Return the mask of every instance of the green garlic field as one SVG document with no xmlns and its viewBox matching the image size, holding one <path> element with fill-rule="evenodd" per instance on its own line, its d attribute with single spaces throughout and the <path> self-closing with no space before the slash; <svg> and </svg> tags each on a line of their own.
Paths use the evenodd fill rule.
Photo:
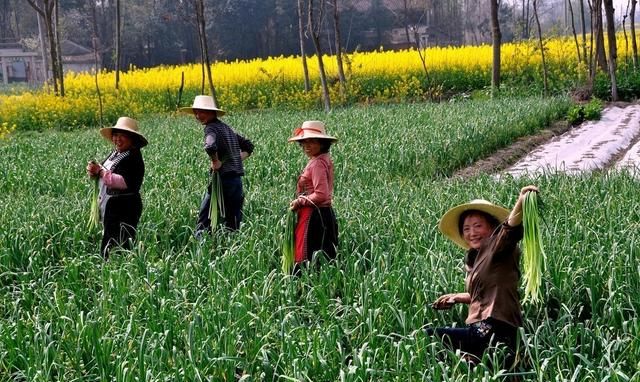
<svg viewBox="0 0 640 382">
<path fill-rule="evenodd" d="M 564 98 L 506 98 L 436 104 L 413 104 L 343 108 L 330 113 L 274 110 L 234 113 L 222 118 L 256 145 L 254 155 L 245 162 L 245 216 L 242 228 L 235 234 L 217 234 L 200 243 L 192 237 L 197 211 L 206 184 L 207 160 L 202 148 L 202 128 L 189 116 L 155 116 L 140 120 L 140 127 L 151 143 L 142 150 L 146 166 L 143 194 L 144 207 L 136 249 L 115 254 L 106 263 L 98 253 L 100 233 L 86 230 L 92 186 L 84 171 L 88 159 L 105 157 L 111 148 L 95 129 L 67 132 L 19 133 L 0 143 L 0 381 L 432 381 L 505 380 L 511 374 L 528 381 L 640 381 L 640 211 L 639 180 L 631 175 L 601 172 L 579 176 L 551 175 L 536 179 L 496 179 L 489 174 L 468 179 L 449 178 L 453 172 L 513 142 L 517 137 L 532 134 L 565 115 L 570 102 Z M 481 365 L 472 370 L 439 342 L 422 334 L 425 327 L 464 323 L 466 307 L 437 312 L 429 306 L 440 294 L 463 290 L 463 253 L 436 230 L 439 217 L 450 207 L 478 197 L 511 208 L 522 185 L 538 184 L 544 206 L 543 237 L 547 256 L 543 284 L 543 304 L 524 306 L 522 361 L 516 370 L 508 371 Z M 340 227 L 339 260 L 296 278 L 284 276 L 279 266 L 286 207 L 294 194 L 297 177 L 307 161 L 297 145 L 285 143 L 294 128 L 309 119 L 325 120 L 329 132 L 340 140 L 331 150 L 335 166 L 334 204 Z"/>
</svg>

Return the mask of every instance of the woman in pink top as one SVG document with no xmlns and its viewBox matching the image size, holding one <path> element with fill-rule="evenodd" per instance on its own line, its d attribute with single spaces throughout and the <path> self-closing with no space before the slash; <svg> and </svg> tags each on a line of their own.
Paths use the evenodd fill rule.
<svg viewBox="0 0 640 382">
<path fill-rule="evenodd" d="M 290 209 L 297 212 L 298 219 L 295 231 L 295 273 L 303 261 L 312 260 L 315 251 L 322 251 L 330 259 L 334 259 L 336 255 L 336 248 L 338 244 L 338 229 L 336 217 L 332 206 L 333 184 L 334 179 L 333 164 L 329 152 L 331 145 L 338 140 L 326 134 L 324 123 L 319 121 L 305 121 L 300 128 L 295 129 L 293 135 L 288 142 L 298 142 L 309 160 L 298 180 L 296 192 L 296 198 L 291 201 Z"/>
</svg>

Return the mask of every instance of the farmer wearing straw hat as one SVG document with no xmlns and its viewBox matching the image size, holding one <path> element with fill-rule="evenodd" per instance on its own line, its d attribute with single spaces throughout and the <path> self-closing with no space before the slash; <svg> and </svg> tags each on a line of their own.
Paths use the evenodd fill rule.
<svg viewBox="0 0 640 382">
<path fill-rule="evenodd" d="M 100 250 L 105 259 L 108 259 L 110 250 L 114 247 L 119 246 L 129 250 L 136 235 L 136 230 L 142 211 L 142 203 L 140 191 L 145 171 L 143 158 L 140 149 L 148 144 L 147 140 L 139 130 L 137 121 L 128 117 L 120 117 L 115 126 L 100 129 L 100 134 L 107 140 L 113 143 L 114 149 L 104 161 L 100 164 L 94 161 L 89 162 L 86 169 L 89 177 L 99 177 L 99 196 L 100 218 L 104 227 L 104 231 Z"/>
<path fill-rule="evenodd" d="M 217 211 L 223 218 L 226 229 L 233 231 L 239 228 L 242 218 L 242 211 L 244 200 L 242 178 L 244 170 L 242 161 L 252 154 L 254 147 L 251 141 L 238 134 L 229 126 L 218 118 L 226 113 L 218 108 L 211 96 L 199 95 L 194 98 L 193 106 L 180 108 L 180 112 L 193 115 L 204 127 L 204 149 L 210 160 L 210 174 L 217 172 L 220 178 L 222 191 L 222 204 L 225 211 Z M 211 232 L 210 206 L 211 202 L 212 182 L 210 181 L 200 207 L 195 234 L 199 239 L 203 234 Z"/>
<path fill-rule="evenodd" d="M 296 192 L 297 196 L 290 202 L 290 209 L 297 212 L 297 223 L 294 234 L 295 240 L 295 265 L 294 272 L 298 270 L 301 263 L 307 260 L 311 260 L 314 252 L 322 250 L 329 259 L 334 259 L 336 255 L 336 248 L 338 244 L 338 227 L 334 211 L 332 207 L 333 185 L 334 179 L 333 164 L 329 152 L 331 145 L 337 141 L 336 137 L 329 136 L 326 132 L 324 123 L 320 121 L 305 121 L 302 126 L 294 130 L 292 137 L 287 140 L 291 142 L 298 142 L 309 161 L 298 180 Z"/>
<path fill-rule="evenodd" d="M 455 207 L 446 212 L 440 220 L 439 230 L 456 244 L 467 251 L 464 262 L 466 271 L 465 286 L 466 292 L 445 294 L 437 299 L 433 304 L 434 309 L 448 309 L 457 303 L 470 305 L 465 327 L 427 329 L 427 334 L 439 336 L 451 349 L 459 349 L 465 353 L 464 359 L 472 364 L 478 363 L 485 350 L 499 342 L 507 346 L 513 358 L 517 345 L 517 329 L 522 323 L 521 308 L 518 290 L 520 274 L 519 264 L 521 253 L 517 244 L 523 238 L 522 219 L 522 205 L 525 196 L 529 191 L 538 192 L 538 188 L 530 185 L 521 189 L 517 202 L 511 211 L 482 199 L 478 199 Z"/>
</svg>

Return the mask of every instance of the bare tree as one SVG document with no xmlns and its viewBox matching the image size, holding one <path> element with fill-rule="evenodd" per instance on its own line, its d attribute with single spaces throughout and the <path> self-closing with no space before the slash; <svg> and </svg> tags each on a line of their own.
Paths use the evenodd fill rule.
<svg viewBox="0 0 640 382">
<path fill-rule="evenodd" d="M 208 51 L 206 31 L 206 24 L 204 16 L 204 0 L 194 0 L 196 11 L 196 17 L 201 50 L 201 62 L 203 69 L 203 80 L 201 89 L 204 94 L 204 73 L 206 72 L 210 90 L 210 93 L 216 106 L 218 105 L 215 88 L 213 82 L 211 70 L 211 66 Z"/>
<path fill-rule="evenodd" d="M 31 6 L 42 18 L 45 24 L 45 28 L 49 45 L 49 48 L 53 78 L 54 93 L 57 95 L 64 96 L 64 82 L 61 63 L 58 59 L 59 41 L 55 36 L 55 27 L 54 12 L 57 0 L 43 0 L 42 6 L 37 5 L 36 0 L 27 0 Z"/>
<path fill-rule="evenodd" d="M 491 8 L 492 41 L 492 49 L 493 53 L 492 64 L 492 92 L 494 93 L 498 91 L 500 86 L 500 76 L 501 54 L 501 34 L 498 15 L 498 6 L 499 8 L 498 0 L 490 0 Z"/>
<path fill-rule="evenodd" d="M 116 9 L 116 13 L 115 42 L 115 56 L 114 60 L 115 68 L 115 89 L 119 89 L 120 72 L 120 68 L 121 44 L 121 0 L 116 0 L 115 5 Z"/>
<path fill-rule="evenodd" d="M 104 126 L 103 119 L 103 102 L 98 80 L 98 75 L 99 61 L 98 48 L 99 46 L 97 17 L 96 13 L 96 6 L 95 2 L 91 2 L 92 26 L 93 26 L 92 37 L 92 42 L 94 54 L 94 60 L 96 69 L 94 75 L 94 79 L 99 105 L 99 126 Z"/>
<path fill-rule="evenodd" d="M 593 0 L 592 14 L 592 18 L 595 24 L 592 30 L 592 36 L 595 30 L 595 48 L 596 62 L 599 67 L 604 71 L 608 71 L 607 64 L 606 55 L 604 45 L 604 33 L 603 29 L 602 6 L 602 0 Z M 592 73 L 592 78 L 594 77 L 596 72 L 595 67 Z"/>
<path fill-rule="evenodd" d="M 340 30 L 339 19 L 339 15 L 338 0 L 332 0 L 333 10 L 333 21 L 335 42 L 336 52 L 336 57 L 339 81 L 342 93 L 344 94 L 346 91 L 346 80 L 344 72 L 342 57 L 342 47 Z"/>
<path fill-rule="evenodd" d="M 546 63 L 544 45 L 543 41 L 541 28 L 538 14 L 537 5 L 537 0 L 533 0 L 533 8 L 534 16 L 537 28 L 539 44 L 539 50 L 540 48 L 543 70 L 543 84 L 544 94 L 546 95 L 548 92 L 547 68 Z"/>
<path fill-rule="evenodd" d="M 591 61 L 587 59 L 587 53 L 586 46 L 587 48 L 586 37 L 586 22 L 584 4 L 584 0 L 579 0 L 580 8 L 581 21 L 582 47 L 582 56 L 586 63 L 587 62 L 589 66 Z"/>
<path fill-rule="evenodd" d="M 628 57 L 629 53 L 629 44 L 628 37 L 626 29 L 626 19 L 628 18 L 629 14 L 629 9 L 631 1 L 632 0 L 629 0 L 627 3 L 626 11 L 623 16 L 622 21 L 622 28 L 625 44 L 625 48 L 624 53 L 625 51 L 625 56 Z"/>
<path fill-rule="evenodd" d="M 422 66 L 425 73 L 425 80 L 428 84 L 429 75 L 428 70 L 426 63 L 427 55 L 427 46 L 422 46 L 420 38 L 419 30 L 417 25 L 410 26 L 410 30 L 414 33 L 414 41 L 415 47 L 421 61 Z"/>
<path fill-rule="evenodd" d="M 603 0 L 604 2 L 605 15 L 607 23 L 607 33 L 609 53 L 608 67 L 611 84 L 611 93 L 612 101 L 617 101 L 618 97 L 616 73 L 617 69 L 617 48 L 614 11 L 613 0 Z"/>
<path fill-rule="evenodd" d="M 408 0 L 403 0 L 403 11 L 404 21 L 405 31 L 407 42 L 407 44 L 411 44 L 410 34 L 409 29 L 409 15 L 408 4 Z"/>
<path fill-rule="evenodd" d="M 634 68 L 638 69 L 639 65 L 638 62 L 638 52 L 636 38 L 636 34 L 635 17 L 637 0 L 631 0 L 630 17 L 630 21 L 632 53 L 632 57 Z"/>
<path fill-rule="evenodd" d="M 297 12 L 298 20 L 299 36 L 300 52 L 303 69 L 304 79 L 304 87 L 306 92 L 309 92 L 311 88 L 310 83 L 309 75 L 304 43 L 304 25 L 303 14 L 304 16 L 303 7 L 303 0 L 297 0 Z"/>
<path fill-rule="evenodd" d="M 327 113 L 331 109 L 330 98 L 326 74 L 322 57 L 322 51 L 320 43 L 320 32 L 324 15 L 324 0 L 319 0 L 319 4 L 317 4 L 317 14 L 314 12 L 315 4 L 314 0 L 308 0 L 308 29 L 312 39 L 315 48 L 318 61 L 323 97 L 324 109 Z"/>
<path fill-rule="evenodd" d="M 59 2 L 56 0 L 54 6 L 54 33 L 55 40 L 57 59 L 58 70 L 59 82 L 59 91 L 61 96 L 65 97 L 64 78 L 63 63 L 62 54 L 60 34 L 59 19 Z"/>
<path fill-rule="evenodd" d="M 572 8 L 571 0 L 567 0 L 569 13 L 570 15 L 572 32 L 574 39 L 576 47 L 578 62 L 581 62 L 582 60 L 576 31 L 575 26 L 573 7 Z"/>
</svg>

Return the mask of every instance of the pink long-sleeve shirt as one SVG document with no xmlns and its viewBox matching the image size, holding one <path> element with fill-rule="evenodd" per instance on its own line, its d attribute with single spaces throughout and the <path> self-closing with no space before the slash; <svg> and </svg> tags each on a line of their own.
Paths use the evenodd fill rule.
<svg viewBox="0 0 640 382">
<path fill-rule="evenodd" d="M 330 207 L 332 203 L 332 199 L 334 178 L 333 163 L 329 153 L 323 153 L 309 160 L 298 180 L 297 187 L 297 194 L 306 196 L 299 199 L 300 206 Z"/>
<path fill-rule="evenodd" d="M 107 188 L 122 190 L 127 188 L 126 182 L 122 176 L 118 174 L 116 174 L 109 170 L 103 168 L 102 175 L 101 179 Z"/>
</svg>

